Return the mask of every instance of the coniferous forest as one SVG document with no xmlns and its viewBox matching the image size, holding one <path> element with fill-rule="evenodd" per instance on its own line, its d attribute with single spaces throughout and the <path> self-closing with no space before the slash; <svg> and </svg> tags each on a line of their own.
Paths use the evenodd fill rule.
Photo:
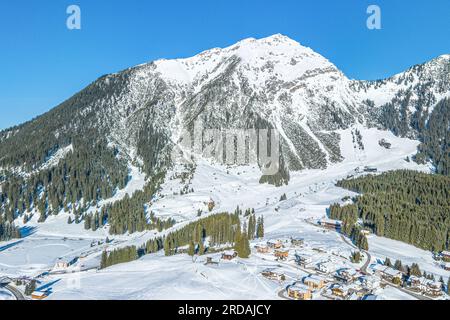
<svg viewBox="0 0 450 320">
<path fill-rule="evenodd" d="M 376 176 L 369 175 L 353 179 L 341 180 L 336 185 L 361 194 L 354 198 L 354 204 L 344 205 L 335 204 L 330 207 L 330 218 L 343 220 L 342 232 L 355 235 L 356 228 L 370 229 L 375 234 L 408 243 L 423 249 L 435 251 L 445 250 L 449 247 L 450 235 L 450 177 L 439 175 L 434 175 L 405 170 L 387 172 Z M 362 226 L 355 226 L 358 219 L 362 219 Z"/>
<path fill-rule="evenodd" d="M 243 258 L 247 258 L 251 252 L 249 240 L 264 236 L 264 221 L 262 217 L 256 218 L 254 214 L 254 210 L 248 209 L 244 212 L 238 208 L 232 213 L 220 213 L 201 218 L 167 234 L 147 241 L 144 245 L 139 248 L 132 246 L 116 249 L 110 252 L 103 251 L 100 267 L 105 268 L 117 264 L 135 260 L 143 255 L 156 253 L 163 249 L 165 255 L 169 256 L 181 253 L 186 253 L 192 256 L 196 254 L 201 255 L 212 251 L 221 246 L 235 249 L 239 257 Z M 241 217 L 245 221 L 241 227 Z"/>
</svg>

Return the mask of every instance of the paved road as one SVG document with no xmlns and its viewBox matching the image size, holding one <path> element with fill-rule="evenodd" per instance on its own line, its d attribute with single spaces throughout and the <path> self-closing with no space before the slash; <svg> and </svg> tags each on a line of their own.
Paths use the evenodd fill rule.
<svg viewBox="0 0 450 320">
<path fill-rule="evenodd" d="M 284 294 L 286 293 L 286 289 L 282 289 L 282 290 L 278 292 L 278 297 L 279 297 L 285 300 L 294 300 L 289 298 Z"/>
<path fill-rule="evenodd" d="M 367 268 L 369 265 L 371 261 L 371 256 L 369 252 L 364 250 L 359 249 L 352 243 L 343 235 L 341 233 L 340 237 L 341 235 L 342 240 L 350 246 L 363 252 L 367 255 L 367 259 L 363 266 L 360 269 L 361 272 L 366 275 L 368 274 L 367 272 Z"/>
<path fill-rule="evenodd" d="M 383 283 L 385 283 L 385 284 L 395 288 L 405 293 L 410 295 L 415 298 L 419 300 L 433 300 L 432 298 L 419 294 L 413 292 L 404 288 L 393 284 L 387 281 L 384 281 L 383 279 Z"/>
<path fill-rule="evenodd" d="M 26 300 L 25 296 L 21 293 L 18 289 L 11 285 L 6 285 L 4 288 L 9 291 L 15 296 L 16 300 Z"/>
</svg>

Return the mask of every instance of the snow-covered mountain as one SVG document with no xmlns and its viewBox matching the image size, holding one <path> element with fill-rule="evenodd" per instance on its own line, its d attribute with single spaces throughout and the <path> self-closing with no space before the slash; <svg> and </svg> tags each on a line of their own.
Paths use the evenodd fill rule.
<svg viewBox="0 0 450 320">
<path fill-rule="evenodd" d="M 215 48 L 186 59 L 160 60 L 140 65 L 115 74 L 104 76 L 70 99 L 48 113 L 28 123 L 0 133 L 0 151 L 8 156 L 1 158 L 0 167 L 11 168 L 25 162 L 35 168 L 57 149 L 69 146 L 73 137 L 94 131 L 126 158 L 138 161 L 148 172 L 170 163 L 169 152 L 179 142 L 182 130 L 191 129 L 195 120 L 201 119 L 208 128 L 276 128 L 281 135 L 283 163 L 293 170 L 308 168 L 323 168 L 343 160 L 339 146 L 340 136 L 338 131 L 357 124 L 388 129 L 398 135 L 417 138 L 418 132 L 422 130 L 435 105 L 450 94 L 450 55 L 445 55 L 384 80 L 376 81 L 350 80 L 334 65 L 321 55 L 285 36 L 279 34 L 263 39 L 246 39 L 224 49 Z M 17 149 L 18 140 L 25 144 Z"/>
</svg>

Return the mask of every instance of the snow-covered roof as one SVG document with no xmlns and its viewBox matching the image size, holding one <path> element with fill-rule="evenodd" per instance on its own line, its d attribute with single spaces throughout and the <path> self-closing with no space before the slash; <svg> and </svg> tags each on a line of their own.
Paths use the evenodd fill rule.
<svg viewBox="0 0 450 320">
<path fill-rule="evenodd" d="M 233 250 L 227 250 L 222 253 L 227 256 L 231 256 L 235 255 L 236 252 Z"/>
<path fill-rule="evenodd" d="M 257 248 L 259 247 L 260 248 L 267 248 L 267 244 L 265 243 L 259 243 L 254 246 Z"/>
<path fill-rule="evenodd" d="M 337 269 L 336 274 L 341 275 L 346 274 L 350 276 L 355 276 L 357 273 L 357 271 L 353 269 L 349 268 L 342 268 L 338 270 Z"/>
<path fill-rule="evenodd" d="M 312 275 L 305 277 L 303 280 L 303 282 L 310 282 L 314 283 L 319 284 L 323 281 L 324 281 L 324 279 L 316 275 Z"/>
<path fill-rule="evenodd" d="M 401 276 L 402 273 L 398 270 L 388 267 L 383 271 L 383 272 L 388 275 L 393 277 L 400 276 Z"/>
<path fill-rule="evenodd" d="M 292 285 L 287 288 L 292 291 L 297 291 L 297 292 L 305 294 L 310 292 L 310 289 L 306 286 L 302 284 L 298 283 L 296 283 Z"/>
<path fill-rule="evenodd" d="M 34 291 L 32 294 L 32 296 L 41 297 L 47 296 L 48 293 L 44 291 L 45 292 L 41 291 Z"/>
<path fill-rule="evenodd" d="M 265 269 L 261 272 L 266 273 L 270 273 L 279 274 L 281 274 L 279 275 L 284 274 L 283 270 L 277 267 L 270 267 Z"/>
<path fill-rule="evenodd" d="M 324 218 L 319 221 L 321 224 L 324 223 L 328 224 L 341 225 L 342 223 L 342 221 L 328 218 Z"/>
<path fill-rule="evenodd" d="M 372 270 L 376 271 L 380 271 L 382 272 L 388 268 L 387 266 L 380 264 L 375 264 L 370 266 Z"/>
</svg>

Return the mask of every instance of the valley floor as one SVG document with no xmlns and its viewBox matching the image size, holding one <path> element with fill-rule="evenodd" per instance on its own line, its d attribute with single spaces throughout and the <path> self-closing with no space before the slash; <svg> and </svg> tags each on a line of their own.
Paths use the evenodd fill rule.
<svg viewBox="0 0 450 320">
<path fill-rule="evenodd" d="M 50 218 L 43 225 L 32 219 L 27 225 L 29 234 L 23 239 L 0 243 L 0 276 L 21 277 L 38 277 L 40 288 L 50 289 L 49 299 L 286 299 L 285 288 L 290 284 L 316 272 L 314 268 L 300 267 L 292 260 L 295 251 L 312 255 L 313 263 L 330 260 L 336 268 L 348 267 L 357 270 L 363 267 L 363 263 L 374 263 L 388 257 L 393 261 L 400 259 L 405 264 L 418 263 L 421 269 L 436 276 L 449 277 L 449 272 L 439 267 L 432 257 L 431 253 L 400 242 L 372 235 L 368 236 L 370 261 L 363 260 L 360 264 L 352 264 L 348 259 L 354 248 L 335 231 L 327 230 L 314 225 L 317 220 L 325 216 L 329 205 L 353 193 L 335 186 L 335 182 L 350 175 L 357 175 L 355 168 L 368 165 L 377 167 L 379 171 L 406 168 L 425 171 L 430 171 L 428 167 L 405 161 L 405 157 L 416 153 L 417 141 L 399 138 L 385 132 L 372 129 L 360 129 L 363 133 L 365 152 L 352 147 L 350 131 L 342 132 L 342 146 L 344 161 L 325 170 L 309 170 L 291 173 L 289 185 L 278 188 L 258 183 L 260 175 L 259 169 L 251 166 L 229 168 L 204 162 L 199 162 L 190 185 L 195 191 L 184 195 L 177 194 L 183 186 L 178 179 L 167 179 L 163 186 L 162 192 L 150 208 L 158 216 L 175 218 L 178 223 L 174 228 L 196 219 L 198 208 L 206 212 L 205 204 L 212 199 L 216 205 L 212 214 L 227 211 L 232 212 L 238 206 L 243 209 L 254 208 L 257 216 L 265 216 L 265 238 L 252 242 L 252 247 L 260 241 L 301 237 L 305 243 L 302 247 L 289 247 L 289 258 L 285 261 L 276 261 L 271 253 L 260 254 L 253 247 L 250 259 L 221 260 L 219 253 L 194 258 L 184 255 L 166 257 L 161 253 L 145 256 L 133 262 L 113 266 L 103 270 L 97 270 L 103 249 L 132 245 L 140 245 L 155 236 L 157 232 L 146 232 L 114 237 L 110 237 L 111 243 L 105 243 L 107 228 L 94 232 L 84 230 L 82 225 L 68 225 L 65 212 Z M 388 284 L 377 289 L 376 294 L 385 299 L 415 299 L 416 297 Z M 287 276 L 283 282 L 265 279 L 260 272 L 268 268 L 280 269 Z M 75 264 L 64 270 L 55 270 L 54 266 L 58 258 L 78 259 Z M 330 299 L 330 293 L 325 289 L 314 293 L 313 299 Z M 380 137 L 388 138 L 393 147 L 389 151 L 378 145 Z M 207 256 L 220 263 L 205 265 Z M 287 194 L 287 200 L 280 202 L 280 196 Z M 0 299 L 7 294 L 0 290 Z M 136 174 L 138 181 L 143 178 Z M 132 181 L 134 186 L 141 184 Z"/>
</svg>

